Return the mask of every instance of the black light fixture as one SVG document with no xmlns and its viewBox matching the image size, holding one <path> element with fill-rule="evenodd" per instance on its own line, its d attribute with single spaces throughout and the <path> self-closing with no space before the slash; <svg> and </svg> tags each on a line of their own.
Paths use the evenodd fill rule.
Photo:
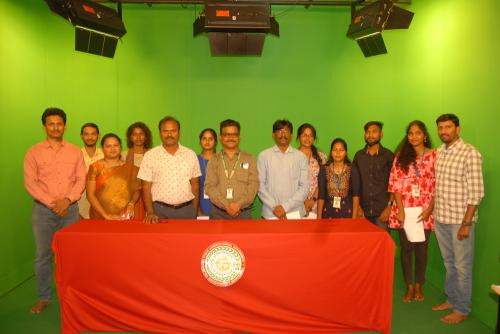
<svg viewBox="0 0 500 334">
<path fill-rule="evenodd" d="M 352 7 L 352 16 L 351 23 L 347 32 L 347 36 L 357 41 L 365 57 L 388 53 L 384 41 L 381 34 L 383 30 L 394 29 L 407 29 L 411 23 L 414 13 L 393 5 L 395 4 L 393 0 L 380 0 L 367 5 L 357 11 L 354 3 Z"/>
<path fill-rule="evenodd" d="M 118 2 L 119 12 L 113 9 L 95 2 L 86 0 L 45 0 L 52 11 L 70 21 L 75 27 L 75 50 L 102 56 L 113 58 L 118 41 L 126 32 L 120 13 L 121 3 Z"/>
<path fill-rule="evenodd" d="M 271 6 L 269 1 L 253 1 L 207 0 L 203 11 L 193 24 L 193 35 L 196 36 L 204 32 L 208 33 L 211 53 L 212 56 L 228 55 L 246 55 L 261 56 L 266 34 L 270 33 L 279 37 L 279 25 L 273 16 L 271 16 Z"/>
</svg>

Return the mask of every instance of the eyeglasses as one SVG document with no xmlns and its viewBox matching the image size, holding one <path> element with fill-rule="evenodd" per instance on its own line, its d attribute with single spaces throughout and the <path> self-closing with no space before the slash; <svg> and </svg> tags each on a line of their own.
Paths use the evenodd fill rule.
<svg viewBox="0 0 500 334">
<path fill-rule="evenodd" d="M 285 127 L 281 129 L 275 131 L 276 133 L 285 134 L 290 134 L 291 132 L 289 128 L 287 127 Z"/>
<path fill-rule="evenodd" d="M 222 133 L 222 137 L 228 138 L 232 137 L 235 138 L 240 136 L 240 134 L 238 133 Z"/>
</svg>

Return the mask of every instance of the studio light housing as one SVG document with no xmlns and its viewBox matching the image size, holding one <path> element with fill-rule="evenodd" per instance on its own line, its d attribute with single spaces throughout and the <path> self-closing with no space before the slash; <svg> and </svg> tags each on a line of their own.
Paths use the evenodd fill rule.
<svg viewBox="0 0 500 334">
<path fill-rule="evenodd" d="M 204 10 L 201 15 L 197 18 L 193 24 L 193 35 L 196 36 L 202 33 L 207 33 L 210 45 L 211 56 L 232 55 L 246 55 L 261 56 L 266 34 L 271 34 L 279 36 L 279 26 L 275 19 L 271 15 L 271 7 L 269 1 L 227 1 L 207 0 L 205 4 Z"/>
<path fill-rule="evenodd" d="M 408 29 L 413 17 L 414 13 L 401 8 L 394 5 L 394 1 L 388 0 L 379 0 L 357 10 L 353 4 L 352 10 L 352 19 L 347 34 L 348 37 L 356 40 L 366 58 L 367 57 L 387 53 L 387 50 L 381 34 L 383 30 L 394 29 Z"/>
<path fill-rule="evenodd" d="M 117 11 L 106 6 L 87 0 L 45 0 L 52 11 L 72 23 L 75 27 L 75 50 L 107 57 L 113 58 L 118 41 L 126 32 L 122 19 Z"/>
</svg>

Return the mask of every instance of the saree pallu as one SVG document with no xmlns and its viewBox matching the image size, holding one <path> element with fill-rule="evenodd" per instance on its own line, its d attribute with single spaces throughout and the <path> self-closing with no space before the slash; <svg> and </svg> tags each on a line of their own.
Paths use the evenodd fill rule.
<svg viewBox="0 0 500 334">
<path fill-rule="evenodd" d="M 108 214 L 115 215 L 122 215 L 125 211 L 127 205 L 135 192 L 141 188 L 139 179 L 137 179 L 138 169 L 135 165 L 127 164 L 110 168 L 106 168 L 103 162 L 99 161 L 94 164 L 92 170 L 94 175 L 89 175 L 89 180 L 95 180 L 96 184 L 96 190 L 95 195 L 101 205 Z M 141 219 L 144 215 L 144 205 L 141 199 L 136 204 L 134 209 L 135 219 Z M 92 206 L 89 213 L 91 218 L 98 219 L 104 218 Z"/>
</svg>

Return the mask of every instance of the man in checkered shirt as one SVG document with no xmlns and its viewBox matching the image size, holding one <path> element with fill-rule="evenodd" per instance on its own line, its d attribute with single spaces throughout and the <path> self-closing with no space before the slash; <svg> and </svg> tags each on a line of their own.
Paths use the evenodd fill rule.
<svg viewBox="0 0 500 334">
<path fill-rule="evenodd" d="M 434 214 L 436 219 L 435 232 L 439 245 L 446 270 L 445 293 L 448 299 L 440 304 L 434 305 L 432 309 L 436 311 L 451 310 L 451 312 L 441 318 L 444 323 L 456 324 L 465 320 L 470 312 L 472 281 L 472 271 L 474 252 L 474 228 L 478 218 L 477 209 L 484 195 L 484 189 L 482 171 L 482 156 L 472 145 L 465 143 L 459 136 L 460 132 L 459 119 L 455 114 L 443 114 L 436 119 L 438 134 L 443 144 L 438 150 L 438 155 L 436 163 L 436 189 Z"/>
</svg>

